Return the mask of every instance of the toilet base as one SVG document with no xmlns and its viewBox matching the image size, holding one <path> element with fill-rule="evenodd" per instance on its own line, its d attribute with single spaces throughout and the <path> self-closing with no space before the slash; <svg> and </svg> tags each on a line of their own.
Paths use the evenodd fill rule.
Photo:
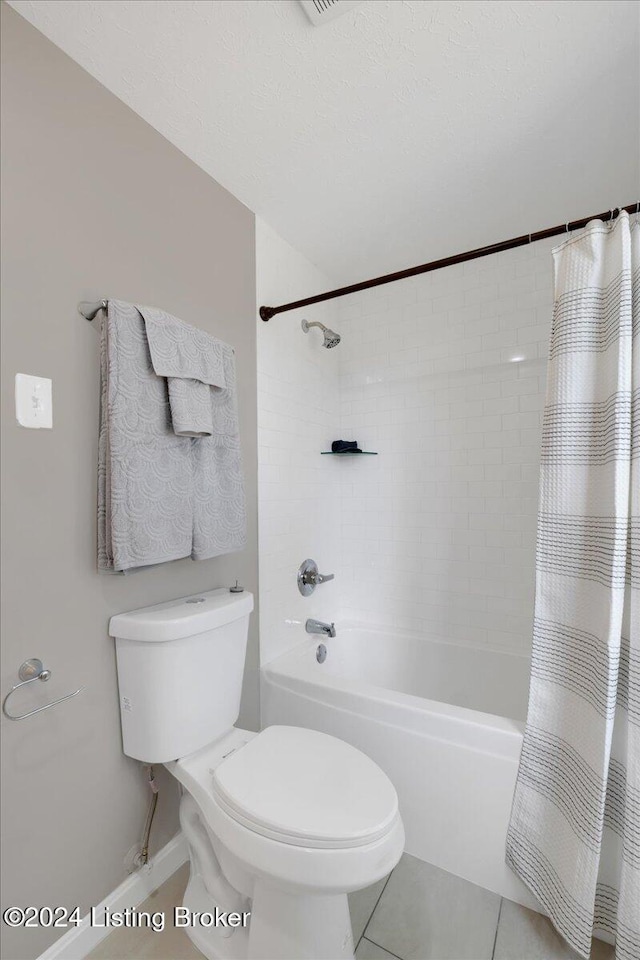
<svg viewBox="0 0 640 960">
<path fill-rule="evenodd" d="M 324 896 L 294 895 L 257 881 L 248 927 L 239 927 L 232 931 L 218 927 L 205 927 L 198 923 L 190 924 L 183 928 L 196 947 L 209 960 L 353 960 L 354 947 L 347 894 Z M 182 905 L 188 909 L 190 917 L 213 912 L 215 907 L 199 875 L 191 873 Z"/>
<path fill-rule="evenodd" d="M 297 895 L 288 893 L 259 880 L 256 884 L 249 931 L 248 960 L 353 960 L 353 938 L 347 894 L 326 895 Z"/>
<path fill-rule="evenodd" d="M 183 928 L 196 947 L 209 960 L 247 960 L 250 918 L 247 927 L 230 928 L 207 926 L 197 923 L 188 925 Z M 194 917 L 196 913 L 201 915 L 215 912 L 216 905 L 212 900 L 200 876 L 192 870 L 182 904 L 189 912 L 189 917 Z"/>
</svg>

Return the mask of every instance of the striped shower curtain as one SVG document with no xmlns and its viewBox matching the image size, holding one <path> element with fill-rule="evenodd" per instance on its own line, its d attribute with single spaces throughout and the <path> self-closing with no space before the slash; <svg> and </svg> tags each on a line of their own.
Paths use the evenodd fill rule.
<svg viewBox="0 0 640 960">
<path fill-rule="evenodd" d="M 543 433 L 536 567 L 536 598 L 528 717 L 507 839 L 507 862 L 542 903 L 559 932 L 582 957 L 588 958 L 594 929 L 616 940 L 616 960 L 640 960 L 640 225 L 623 212 L 611 227 L 597 220 L 554 250 L 555 299 Z"/>
</svg>

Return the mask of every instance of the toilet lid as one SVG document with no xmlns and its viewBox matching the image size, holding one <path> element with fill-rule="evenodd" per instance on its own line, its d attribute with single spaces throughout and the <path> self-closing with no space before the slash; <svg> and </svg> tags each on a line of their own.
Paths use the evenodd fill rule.
<svg viewBox="0 0 640 960">
<path fill-rule="evenodd" d="M 213 796 L 226 813 L 255 832 L 292 844 L 317 847 L 351 847 L 370 843 L 388 832 L 398 813 L 397 795 L 391 781 L 370 758 L 345 742 L 320 732 L 297 727 L 270 726 L 221 763 L 213 772 Z"/>
</svg>

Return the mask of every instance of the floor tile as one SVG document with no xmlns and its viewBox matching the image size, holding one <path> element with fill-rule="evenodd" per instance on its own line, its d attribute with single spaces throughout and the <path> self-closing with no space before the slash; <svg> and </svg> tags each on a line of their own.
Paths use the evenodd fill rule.
<svg viewBox="0 0 640 960">
<path fill-rule="evenodd" d="M 377 883 L 362 890 L 349 894 L 349 905 L 354 941 L 356 945 L 361 937 L 377 903 L 387 881 L 386 877 Z"/>
<path fill-rule="evenodd" d="M 614 960 L 615 956 L 615 947 L 595 938 L 592 941 L 592 947 L 590 960 Z"/>
<path fill-rule="evenodd" d="M 176 930 L 171 923 L 163 931 L 157 934 L 145 929 L 133 930 L 115 930 L 92 951 L 86 960 L 175 960 L 201 960 L 202 956 L 182 930 Z M 188 867 L 186 863 L 140 906 L 139 910 L 164 911 L 169 918 L 174 905 L 181 903 L 188 878 Z M 378 883 L 349 895 L 349 903 L 355 944 L 359 941 L 388 878 L 384 878 Z M 373 944 L 372 949 L 380 950 L 379 954 L 371 955 L 383 957 L 388 955 Z"/>
<path fill-rule="evenodd" d="M 164 911 L 167 921 L 165 928 L 162 932 L 156 933 L 147 929 L 115 929 L 88 955 L 87 960 L 203 960 L 203 955 L 196 948 L 183 930 L 175 928 L 170 920 L 174 905 L 182 902 L 189 874 L 189 865 L 185 864 L 148 898 L 138 909 L 152 912 Z"/>
<path fill-rule="evenodd" d="M 355 953 L 355 960 L 398 960 L 393 955 L 376 944 L 363 937 Z"/>
<path fill-rule="evenodd" d="M 503 900 L 501 909 L 495 948 L 494 960 L 578 960 L 578 956 L 563 940 L 546 917 L 508 900 Z M 600 941 L 594 941 L 590 960 L 614 960 L 614 948 Z"/>
<path fill-rule="evenodd" d="M 393 954 L 407 960 L 491 960 L 500 903 L 499 896 L 411 856 L 405 854 L 391 876 L 366 931 L 366 936 Z"/>
</svg>

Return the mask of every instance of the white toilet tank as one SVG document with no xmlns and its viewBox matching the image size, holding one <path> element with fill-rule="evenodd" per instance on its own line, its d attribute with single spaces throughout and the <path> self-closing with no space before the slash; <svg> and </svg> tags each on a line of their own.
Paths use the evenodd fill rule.
<svg viewBox="0 0 640 960">
<path fill-rule="evenodd" d="M 250 614 L 253 609 L 253 595 L 247 592 L 235 593 L 223 588 L 113 616 L 108 631 L 116 640 L 117 666 L 124 754 L 147 763 L 158 763 L 182 758 L 217 739 L 233 727 L 238 718 Z"/>
</svg>

